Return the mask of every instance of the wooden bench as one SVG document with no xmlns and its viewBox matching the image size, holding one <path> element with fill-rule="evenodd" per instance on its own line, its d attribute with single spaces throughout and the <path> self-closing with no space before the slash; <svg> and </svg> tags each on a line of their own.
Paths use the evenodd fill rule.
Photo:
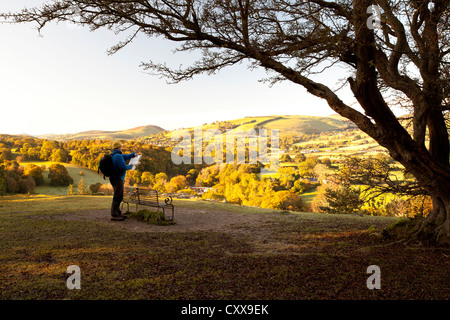
<svg viewBox="0 0 450 320">
<path fill-rule="evenodd" d="M 172 203 L 172 197 L 167 197 L 162 201 L 159 192 L 156 190 L 148 188 L 134 187 L 124 187 L 124 196 L 122 206 L 127 203 L 128 213 L 129 211 L 129 204 L 136 204 L 136 211 L 138 211 L 138 205 L 144 206 L 155 207 L 159 212 L 162 208 L 163 215 L 169 220 L 174 221 L 174 207 Z M 167 218 L 165 210 L 167 209 L 171 210 L 171 217 Z"/>
</svg>

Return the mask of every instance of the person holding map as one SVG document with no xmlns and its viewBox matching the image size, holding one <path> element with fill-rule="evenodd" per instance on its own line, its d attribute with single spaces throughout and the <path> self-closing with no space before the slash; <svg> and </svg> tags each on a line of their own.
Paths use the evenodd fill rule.
<svg viewBox="0 0 450 320">
<path fill-rule="evenodd" d="M 111 208 L 111 220 L 116 221 L 121 221 L 127 217 L 121 213 L 120 206 L 123 199 L 124 186 L 124 182 L 127 170 L 134 169 L 137 165 L 141 156 L 134 152 L 130 154 L 122 154 L 122 144 L 119 142 L 115 142 L 113 146 L 113 150 L 111 154 L 115 174 L 110 177 L 110 182 L 113 187 L 114 193 Z M 137 157 L 133 163 L 127 165 L 125 161 Z"/>
</svg>

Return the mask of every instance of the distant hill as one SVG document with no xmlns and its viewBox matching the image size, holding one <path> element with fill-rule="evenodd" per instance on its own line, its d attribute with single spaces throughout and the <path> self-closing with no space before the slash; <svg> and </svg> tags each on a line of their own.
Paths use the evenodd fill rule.
<svg viewBox="0 0 450 320">
<path fill-rule="evenodd" d="M 130 129 L 115 131 L 111 131 L 93 130 L 85 131 L 73 134 L 51 134 L 41 135 L 37 137 L 43 139 L 62 141 L 73 140 L 106 139 L 129 139 L 143 137 L 156 134 L 165 130 L 159 126 L 151 125 L 142 126 Z"/>
<path fill-rule="evenodd" d="M 274 115 L 272 116 L 267 116 L 247 117 L 233 120 L 221 121 L 216 121 L 202 126 L 203 130 L 214 129 L 218 129 L 223 132 L 227 130 L 271 129 L 279 130 L 280 137 L 293 135 L 297 136 L 305 134 L 319 134 L 323 132 L 331 132 L 340 131 L 356 127 L 353 123 L 346 119 L 337 115 L 332 115 L 327 117 L 295 115 Z M 72 134 L 48 134 L 39 136 L 37 138 L 61 141 L 74 140 L 105 139 L 122 139 L 147 138 L 148 142 L 159 143 L 165 146 L 170 139 L 172 131 L 167 131 L 158 126 L 148 125 L 125 130 L 115 131 L 90 130 Z M 184 129 L 192 131 L 194 127 Z M 163 135 L 157 135 L 163 131 Z"/>
</svg>

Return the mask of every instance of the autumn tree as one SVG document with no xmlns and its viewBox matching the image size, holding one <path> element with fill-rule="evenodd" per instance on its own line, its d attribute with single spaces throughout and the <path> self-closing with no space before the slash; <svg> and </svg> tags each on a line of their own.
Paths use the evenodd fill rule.
<svg viewBox="0 0 450 320">
<path fill-rule="evenodd" d="M 304 87 L 309 93 L 326 101 L 332 110 L 350 120 L 382 146 L 414 176 L 420 185 L 433 199 L 433 211 L 418 227 L 416 237 L 432 234 L 432 241 L 450 244 L 450 188 L 449 139 L 446 123 L 449 108 L 450 76 L 450 20 L 449 0 L 342 0 L 335 2 L 324 0 L 276 0 L 272 1 L 244 0 L 123 0 L 51 0 L 38 7 L 33 7 L 14 13 L 6 13 L 1 16 L 8 22 L 34 22 L 40 31 L 50 21 L 69 21 L 95 29 L 109 28 L 126 37 L 109 50 L 114 53 L 126 46 L 138 35 L 161 36 L 180 44 L 178 51 L 190 52 L 197 49 L 202 56 L 189 66 L 172 68 L 163 62 L 143 62 L 144 69 L 169 78 L 173 82 L 187 80 L 201 73 L 212 74 L 225 67 L 249 60 L 251 68 L 261 67 L 268 71 L 271 83 L 287 80 Z M 342 66 L 346 70 L 345 81 L 338 85 L 318 81 L 314 76 L 323 70 Z M 397 118 L 392 109 L 394 103 L 409 107 L 412 132 L 408 131 Z M 357 106 L 344 102 L 344 93 L 347 89 L 356 98 Z M 382 12 L 376 21 L 368 8 L 374 4 Z"/>
<path fill-rule="evenodd" d="M 25 176 L 29 176 L 33 178 L 35 182 L 36 186 L 42 185 L 44 182 L 43 170 L 42 169 L 40 166 L 33 164 L 27 164 L 24 169 L 23 175 Z"/>
<path fill-rule="evenodd" d="M 0 164 L 0 196 L 4 196 L 6 193 L 6 177 L 5 173 L 4 166 L 3 164 Z"/>
<path fill-rule="evenodd" d="M 48 141 L 44 141 L 40 150 L 40 158 L 43 160 L 49 160 L 54 150 L 58 148 L 58 144 L 56 141 L 46 140 Z"/>
<path fill-rule="evenodd" d="M 187 181 L 189 185 L 195 185 L 196 180 L 199 173 L 198 170 L 194 169 L 190 169 L 186 175 Z"/>
<path fill-rule="evenodd" d="M 0 148 L 0 162 L 7 161 L 7 160 L 11 160 L 13 159 L 13 155 L 10 149 L 6 148 Z"/>
<path fill-rule="evenodd" d="M 24 159 L 29 160 L 40 160 L 40 148 L 38 147 L 33 147 L 31 143 L 25 142 L 27 143 L 24 143 L 22 148 L 20 148 L 20 152 L 24 158 Z"/>
<path fill-rule="evenodd" d="M 53 149 L 50 158 L 50 160 L 54 162 L 67 162 L 68 160 L 68 156 L 67 151 L 61 148 L 57 148 L 59 149 Z"/>
<path fill-rule="evenodd" d="M 316 165 L 319 164 L 319 160 L 317 158 L 309 157 L 305 159 L 306 160 L 300 163 L 299 162 L 298 169 L 299 173 L 301 176 L 312 177 L 314 176 L 314 171 L 313 171 Z"/>
<path fill-rule="evenodd" d="M 65 166 L 64 166 L 60 164 L 53 164 L 49 166 L 49 172 L 48 177 L 50 180 L 50 185 L 61 186 L 68 186 L 74 183 L 73 179 L 69 174 Z"/>
<path fill-rule="evenodd" d="M 161 172 L 155 175 L 153 188 L 158 191 L 162 193 L 166 193 L 166 189 L 165 185 L 167 182 L 168 178 L 167 174 Z"/>
<path fill-rule="evenodd" d="M 141 176 L 141 183 L 145 185 L 153 185 L 155 181 L 155 177 L 150 172 L 146 171 L 144 171 Z"/>
<path fill-rule="evenodd" d="M 80 179 L 77 184 L 77 194 L 80 195 L 85 195 L 89 194 L 89 190 L 90 191 L 84 180 L 85 179 Z"/>
<path fill-rule="evenodd" d="M 166 173 L 162 172 L 161 172 L 155 175 L 155 182 L 160 184 L 164 184 L 168 181 L 168 177 Z"/>
<path fill-rule="evenodd" d="M 176 192 L 183 189 L 187 186 L 187 178 L 181 175 L 176 175 L 178 176 L 173 177 L 166 186 L 166 188 L 167 192 L 171 193 Z"/>
<path fill-rule="evenodd" d="M 70 184 L 68 187 L 68 195 L 75 195 L 75 193 L 74 189 L 73 184 Z"/>
<path fill-rule="evenodd" d="M 289 191 L 277 191 L 271 201 L 272 204 L 271 207 L 278 209 L 296 211 L 303 211 L 305 206 L 303 200 L 297 195 Z"/>
</svg>

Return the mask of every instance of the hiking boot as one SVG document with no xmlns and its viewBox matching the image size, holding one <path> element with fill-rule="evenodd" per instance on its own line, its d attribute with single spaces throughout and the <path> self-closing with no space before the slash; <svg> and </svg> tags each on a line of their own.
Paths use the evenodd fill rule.
<svg viewBox="0 0 450 320">
<path fill-rule="evenodd" d="M 126 219 L 127 217 L 124 215 L 121 215 L 117 216 L 112 216 L 111 219 L 113 221 L 122 221 Z"/>
</svg>

